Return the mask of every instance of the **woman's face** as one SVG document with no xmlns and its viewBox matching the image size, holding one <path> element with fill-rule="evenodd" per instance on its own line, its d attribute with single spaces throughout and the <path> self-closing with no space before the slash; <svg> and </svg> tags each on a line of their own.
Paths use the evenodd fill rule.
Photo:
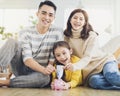
<svg viewBox="0 0 120 96">
<path fill-rule="evenodd" d="M 72 53 L 72 49 L 68 50 L 70 49 L 63 47 L 59 47 L 55 49 L 54 52 L 54 53 L 56 60 L 65 65 L 70 62 L 70 57 Z"/>
<path fill-rule="evenodd" d="M 78 12 L 76 13 L 72 16 L 72 17 L 70 22 L 72 27 L 72 29 L 76 30 L 76 31 L 82 28 L 85 24 L 85 18 L 83 14 L 84 13 Z"/>
</svg>

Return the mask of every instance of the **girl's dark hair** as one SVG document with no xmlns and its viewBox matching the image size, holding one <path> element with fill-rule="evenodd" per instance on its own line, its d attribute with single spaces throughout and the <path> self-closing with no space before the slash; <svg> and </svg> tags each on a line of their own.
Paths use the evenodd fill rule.
<svg viewBox="0 0 120 96">
<path fill-rule="evenodd" d="M 67 42 L 65 41 L 57 41 L 59 42 L 55 42 L 53 48 L 53 55 L 55 50 L 55 49 L 59 47 L 64 47 L 70 50 L 71 48 Z"/>
<path fill-rule="evenodd" d="M 89 24 L 88 19 L 88 15 L 86 11 L 81 9 L 76 9 L 72 11 L 68 19 L 67 23 L 67 27 L 64 32 L 64 35 L 68 37 L 72 37 L 72 31 L 71 33 L 72 26 L 70 22 L 72 17 L 73 17 L 74 14 L 78 13 L 82 13 L 84 15 L 85 19 L 85 25 L 83 26 L 83 30 L 82 30 L 80 35 L 81 37 L 80 38 L 84 39 L 84 40 L 88 38 L 90 30 L 91 31 L 93 31 L 93 29 L 91 25 Z"/>
<path fill-rule="evenodd" d="M 48 0 L 45 1 L 40 3 L 39 6 L 39 10 L 43 5 L 47 5 L 53 7 L 56 12 L 57 8 L 56 5 L 52 2 Z"/>
</svg>

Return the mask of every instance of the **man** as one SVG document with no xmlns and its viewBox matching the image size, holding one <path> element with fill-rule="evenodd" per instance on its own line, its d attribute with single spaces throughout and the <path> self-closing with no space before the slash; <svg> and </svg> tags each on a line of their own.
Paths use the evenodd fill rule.
<svg viewBox="0 0 120 96">
<path fill-rule="evenodd" d="M 50 82 L 50 74 L 56 69 L 52 66 L 54 59 L 52 49 L 54 42 L 61 40 L 63 40 L 62 30 L 53 26 L 52 23 L 55 18 L 56 8 L 56 6 L 50 1 L 43 1 L 45 2 L 41 2 L 39 6 L 38 11 L 36 14 L 38 18 L 38 22 L 36 26 L 32 27 L 26 28 L 20 32 L 20 38 L 21 43 L 19 43 L 16 41 L 11 39 L 7 41 L 5 45 L 0 49 L 0 65 L 3 66 L 10 63 L 11 65 L 12 71 L 13 73 L 16 77 L 12 79 L 4 80 L 0 80 L 0 86 L 20 87 L 24 88 L 25 87 L 29 88 L 38 87 L 43 87 L 47 86 Z"/>
</svg>

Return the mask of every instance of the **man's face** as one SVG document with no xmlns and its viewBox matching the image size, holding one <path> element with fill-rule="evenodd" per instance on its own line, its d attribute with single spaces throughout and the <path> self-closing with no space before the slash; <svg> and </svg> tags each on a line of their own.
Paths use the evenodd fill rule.
<svg viewBox="0 0 120 96">
<path fill-rule="evenodd" d="M 42 27 L 49 27 L 55 18 L 55 11 L 53 7 L 47 5 L 43 5 L 38 11 L 37 14 L 38 20 L 38 24 Z"/>
</svg>

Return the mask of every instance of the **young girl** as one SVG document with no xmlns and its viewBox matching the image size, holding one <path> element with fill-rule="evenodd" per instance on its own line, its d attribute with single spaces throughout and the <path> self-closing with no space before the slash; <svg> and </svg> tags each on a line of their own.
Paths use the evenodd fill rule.
<svg viewBox="0 0 120 96">
<path fill-rule="evenodd" d="M 59 41 L 55 43 L 53 49 L 53 53 L 56 59 L 56 61 L 55 66 L 59 65 L 63 65 L 64 66 L 69 63 L 73 64 L 79 61 L 81 59 L 73 55 L 72 54 L 72 50 L 68 44 L 67 42 L 63 41 Z M 61 89 L 67 89 L 75 87 L 81 84 L 82 84 L 82 79 L 81 70 L 72 71 L 68 70 L 64 70 L 63 75 L 61 79 L 62 79 L 63 84 Z M 52 80 L 51 87 L 52 89 L 56 89 L 54 88 L 55 86 L 55 80 L 58 79 L 57 76 L 56 72 L 53 72 L 52 76 Z"/>
<path fill-rule="evenodd" d="M 102 51 L 99 46 L 98 39 L 98 35 L 95 31 L 94 32 L 92 27 L 89 23 L 89 21 L 88 16 L 86 11 L 82 9 L 76 9 L 72 11 L 69 17 L 67 22 L 67 26 L 64 32 L 65 37 L 65 41 L 67 41 L 70 45 L 73 50 L 73 55 L 75 55 L 79 57 L 80 59 L 80 61 L 75 64 L 70 64 L 68 63 L 65 67 L 65 69 L 71 70 L 75 70 L 82 69 L 82 73 L 84 83 L 82 84 L 87 84 L 91 87 L 97 89 L 120 89 L 120 73 L 118 69 L 118 64 L 116 61 L 115 57 L 110 53 L 108 54 Z"/>
</svg>

